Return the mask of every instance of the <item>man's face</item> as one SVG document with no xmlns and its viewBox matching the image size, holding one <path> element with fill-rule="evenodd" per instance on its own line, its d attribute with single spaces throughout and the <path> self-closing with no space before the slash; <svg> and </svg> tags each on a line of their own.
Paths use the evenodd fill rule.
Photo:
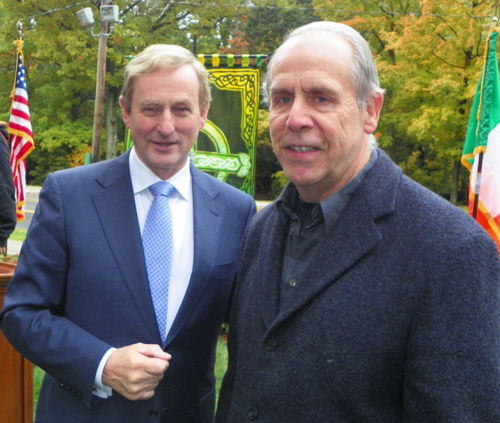
<svg viewBox="0 0 500 423">
<path fill-rule="evenodd" d="M 369 103 L 364 111 L 359 110 L 353 85 L 350 67 L 353 59 L 353 51 L 349 43 L 340 38 L 327 38 L 327 36 L 317 36 L 308 40 L 292 40 L 276 56 L 270 89 L 270 132 L 274 151 L 288 179 L 294 182 L 303 200 L 310 202 L 319 202 L 336 192 L 351 180 L 369 160 L 368 134 L 372 134 L 377 125 L 382 99 L 381 95 Z"/>
<path fill-rule="evenodd" d="M 197 76 L 193 68 L 189 65 L 185 65 L 176 69 L 169 70 L 159 69 L 147 74 L 135 78 L 130 113 L 125 108 L 122 101 L 121 105 L 124 122 L 131 132 L 131 136 L 138 156 L 160 179 L 165 180 L 177 173 L 185 165 L 190 150 L 196 141 L 199 131 L 204 126 L 209 108 L 200 111 L 199 84 Z"/>
</svg>

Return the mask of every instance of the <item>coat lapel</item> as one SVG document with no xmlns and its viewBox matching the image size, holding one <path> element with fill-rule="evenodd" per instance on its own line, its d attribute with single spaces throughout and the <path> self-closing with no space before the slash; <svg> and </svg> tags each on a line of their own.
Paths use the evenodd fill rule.
<svg viewBox="0 0 500 423">
<path fill-rule="evenodd" d="M 382 151 L 378 151 L 379 157 L 373 168 L 354 195 L 349 204 L 323 244 L 319 246 L 314 260 L 311 261 L 298 281 L 299 289 L 296 296 L 292 297 L 288 303 L 281 308 L 278 315 L 269 328 L 268 332 L 274 329 L 328 287 L 334 283 L 349 269 L 353 266 L 381 242 L 382 237 L 377 228 L 376 220 L 393 212 L 396 192 L 401 176 L 401 172 Z"/>
<path fill-rule="evenodd" d="M 136 304 L 137 308 L 154 339 L 159 339 L 159 332 L 157 327 L 155 313 L 150 294 L 149 286 L 135 204 L 128 162 L 129 153 L 119 157 L 112 166 L 107 167 L 105 171 L 96 180 L 103 188 L 101 192 L 93 196 L 93 201 L 110 248 L 113 254 L 122 276 Z"/>
<path fill-rule="evenodd" d="M 311 301 L 320 293 L 339 279 L 342 275 L 380 242 L 381 237 L 375 225 L 364 200 L 357 198 L 345 212 L 327 239 L 318 249 L 315 258 L 311 261 L 298 280 L 298 289 L 295 296 L 291 297 L 289 301 L 283 305 L 273 325 L 278 325 L 306 304 Z"/>
<path fill-rule="evenodd" d="M 175 337 L 195 310 L 198 302 L 203 294 L 213 268 L 216 258 L 225 207 L 216 200 L 220 191 L 205 174 L 191 165 L 193 197 L 194 241 L 194 256 L 193 269 L 188 288 L 178 313 L 168 334 L 165 344 L 169 344 Z"/>
<path fill-rule="evenodd" d="M 283 259 L 283 254 L 287 233 L 287 228 L 280 215 L 275 203 L 268 208 L 270 209 L 259 212 L 263 214 L 269 212 L 269 216 L 265 216 L 260 222 L 263 228 L 259 233 L 264 238 L 271 240 L 273 242 L 261 242 L 260 238 L 254 241 L 260 244 L 253 247 L 258 248 L 258 253 L 248 260 L 258 262 L 258 267 L 251 271 L 259 274 L 255 282 L 259 288 L 252 291 L 252 295 L 256 295 L 255 301 L 265 328 L 270 327 L 279 313 L 281 274 Z M 251 266 L 252 263 L 243 263 L 243 267 Z M 262 216 L 256 215 L 257 219 Z"/>
</svg>

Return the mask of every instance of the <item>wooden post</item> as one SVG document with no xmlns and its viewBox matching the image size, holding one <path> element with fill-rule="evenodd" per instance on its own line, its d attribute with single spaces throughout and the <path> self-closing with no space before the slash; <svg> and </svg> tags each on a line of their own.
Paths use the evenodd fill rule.
<svg viewBox="0 0 500 423">
<path fill-rule="evenodd" d="M 33 423 L 33 365 L 19 354 L 8 342 L 0 331 L 0 421 L 7 423 Z M 13 274 L 15 267 L 13 264 L 0 262 L 0 310 L 2 307 L 7 286 Z"/>
<path fill-rule="evenodd" d="M 94 114 L 92 151 L 92 162 L 95 163 L 100 160 L 101 138 L 104 102 L 105 77 L 106 69 L 107 37 L 108 24 L 109 23 L 101 22 L 99 37 L 96 85 L 96 90 Z"/>
</svg>

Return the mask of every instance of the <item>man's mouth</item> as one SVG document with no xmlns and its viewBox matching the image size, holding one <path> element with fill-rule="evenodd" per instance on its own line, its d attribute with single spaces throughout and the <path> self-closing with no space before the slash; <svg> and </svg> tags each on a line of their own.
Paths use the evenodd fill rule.
<svg viewBox="0 0 500 423">
<path fill-rule="evenodd" d="M 296 152 L 300 152 L 303 153 L 313 151 L 319 149 L 312 147 L 300 146 L 291 146 L 289 147 L 292 151 Z"/>
<path fill-rule="evenodd" d="M 166 147 L 170 145 L 174 144 L 174 142 L 168 142 L 164 141 L 166 142 L 158 141 L 153 141 L 153 143 L 157 145 L 162 147 Z"/>
</svg>

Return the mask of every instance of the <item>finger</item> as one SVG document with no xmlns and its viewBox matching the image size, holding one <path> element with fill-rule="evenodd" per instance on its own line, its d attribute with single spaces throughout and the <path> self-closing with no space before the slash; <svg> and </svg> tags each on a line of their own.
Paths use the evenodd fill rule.
<svg viewBox="0 0 500 423">
<path fill-rule="evenodd" d="M 164 360 L 168 360 L 167 361 L 171 359 L 171 355 L 162 350 L 160 346 L 158 345 L 146 344 L 142 344 L 137 351 L 144 355 L 148 357 L 160 359 Z"/>
<path fill-rule="evenodd" d="M 169 366 L 169 361 L 161 359 L 153 358 L 149 358 L 144 368 L 144 370 L 147 374 L 158 378 L 157 380 L 160 380 L 165 372 Z"/>
</svg>

